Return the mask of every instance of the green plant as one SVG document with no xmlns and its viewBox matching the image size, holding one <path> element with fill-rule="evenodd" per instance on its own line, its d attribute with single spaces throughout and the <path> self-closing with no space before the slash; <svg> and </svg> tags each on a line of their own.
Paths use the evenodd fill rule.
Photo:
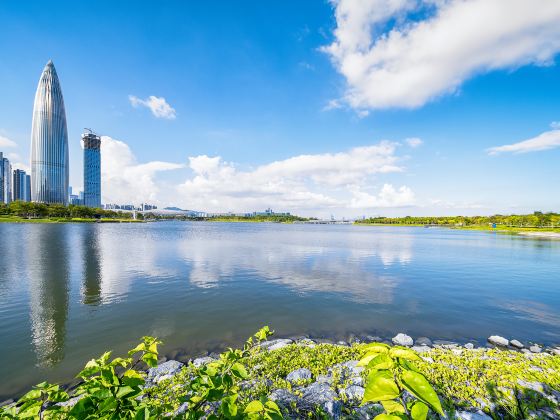
<svg viewBox="0 0 560 420">
<path fill-rule="evenodd" d="M 362 404 L 369 402 L 379 402 L 383 405 L 385 413 L 378 415 L 376 419 L 381 420 L 402 419 L 425 420 L 430 408 L 440 414 L 444 415 L 438 396 L 426 378 L 417 368 L 413 362 L 422 360 L 413 350 L 401 347 L 391 347 L 382 343 L 373 343 L 366 346 L 366 353 L 357 365 L 366 367 L 367 375 L 364 395 Z M 409 401 L 405 401 L 405 391 L 409 392 L 414 397 Z"/>
</svg>

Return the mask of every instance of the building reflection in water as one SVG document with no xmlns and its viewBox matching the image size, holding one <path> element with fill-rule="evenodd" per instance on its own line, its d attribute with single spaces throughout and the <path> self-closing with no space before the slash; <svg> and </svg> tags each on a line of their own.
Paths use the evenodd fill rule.
<svg viewBox="0 0 560 420">
<path fill-rule="evenodd" d="M 95 224 L 87 224 L 80 233 L 80 240 L 82 244 L 82 266 L 83 272 L 82 291 L 82 303 L 89 305 L 98 305 L 101 301 L 101 264 L 100 231 L 99 226 Z"/>
<path fill-rule="evenodd" d="M 30 315 L 32 334 L 32 340 L 39 368 L 54 366 L 63 359 L 69 300 L 69 267 L 68 230 L 65 225 L 38 225 L 38 229 L 31 229 L 28 246 L 30 261 L 34 261 L 33 267 L 30 271 Z"/>
</svg>

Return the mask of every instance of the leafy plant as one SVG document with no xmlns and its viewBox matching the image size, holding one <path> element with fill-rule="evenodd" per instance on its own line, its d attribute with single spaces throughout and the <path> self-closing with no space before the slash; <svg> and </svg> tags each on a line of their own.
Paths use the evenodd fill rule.
<svg viewBox="0 0 560 420">
<path fill-rule="evenodd" d="M 364 395 L 362 404 L 369 402 L 379 402 L 383 405 L 385 413 L 378 415 L 375 419 L 382 420 L 395 420 L 402 419 L 425 420 L 430 408 L 444 416 L 440 401 L 436 393 L 426 378 L 417 368 L 413 362 L 422 360 L 413 350 L 402 347 L 391 347 L 382 343 L 373 343 L 366 346 L 366 353 L 357 365 L 366 367 L 367 376 Z M 405 390 L 414 397 L 408 401 L 405 397 Z"/>
</svg>

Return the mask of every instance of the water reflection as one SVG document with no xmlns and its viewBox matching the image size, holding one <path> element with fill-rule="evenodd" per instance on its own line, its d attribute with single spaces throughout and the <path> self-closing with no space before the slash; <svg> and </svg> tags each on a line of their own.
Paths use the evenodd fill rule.
<svg viewBox="0 0 560 420">
<path fill-rule="evenodd" d="M 99 234 L 99 226 L 91 224 L 84 227 L 82 234 L 80 239 L 82 243 L 82 266 L 83 271 L 82 292 L 82 303 L 89 305 L 98 305 L 101 301 L 101 248 Z"/>
<path fill-rule="evenodd" d="M 29 283 L 29 298 L 32 341 L 34 348 L 38 367 L 49 367 L 55 365 L 63 359 L 69 298 L 69 260 L 68 237 L 69 231 L 64 226 L 46 225 L 41 228 L 30 229 L 27 243 L 29 254 L 29 260 L 34 263 L 27 265 L 30 272 Z"/>
</svg>

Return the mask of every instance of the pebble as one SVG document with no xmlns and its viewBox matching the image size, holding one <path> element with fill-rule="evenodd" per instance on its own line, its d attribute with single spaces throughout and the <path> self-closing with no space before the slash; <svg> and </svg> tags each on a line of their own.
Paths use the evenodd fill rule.
<svg viewBox="0 0 560 420">
<path fill-rule="evenodd" d="M 488 337 L 488 342 L 494 345 L 503 347 L 507 347 L 509 344 L 509 340 L 506 339 L 506 338 L 499 336 L 496 335 Z"/>
<path fill-rule="evenodd" d="M 394 337 L 392 338 L 392 342 L 396 345 L 411 347 L 414 343 L 413 339 L 409 336 L 403 333 L 399 333 Z"/>
<path fill-rule="evenodd" d="M 511 340 L 509 344 L 514 347 L 520 349 L 524 348 L 524 345 L 519 341 L 515 339 L 513 340 Z"/>
</svg>

